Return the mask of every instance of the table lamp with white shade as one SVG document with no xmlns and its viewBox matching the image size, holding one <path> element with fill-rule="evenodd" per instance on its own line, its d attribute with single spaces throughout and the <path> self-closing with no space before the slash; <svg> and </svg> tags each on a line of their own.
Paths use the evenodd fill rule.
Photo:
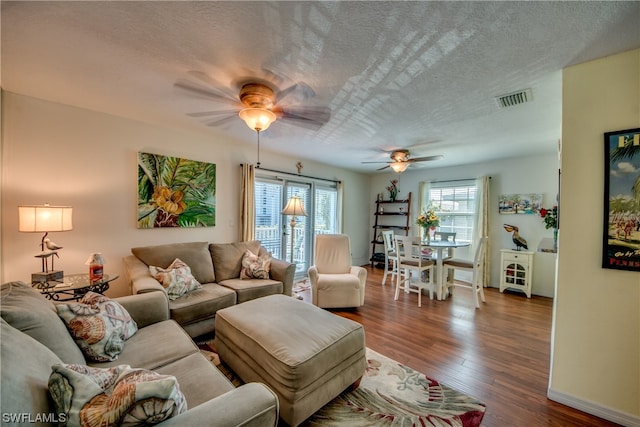
<svg viewBox="0 0 640 427">
<path fill-rule="evenodd" d="M 290 215 L 291 217 L 290 223 L 291 231 L 290 254 L 290 263 L 293 264 L 293 257 L 294 235 L 294 230 L 296 223 L 296 216 L 308 216 L 304 208 L 302 200 L 299 196 L 295 195 L 290 198 L 281 213 L 284 215 Z"/>
<path fill-rule="evenodd" d="M 72 230 L 72 206 L 53 206 L 46 204 L 44 205 L 24 205 L 18 206 L 19 212 L 19 232 L 27 232 L 44 233 L 41 242 L 41 253 L 35 256 L 41 258 L 42 266 L 42 272 L 32 273 L 32 283 L 46 283 L 50 281 L 62 281 L 64 276 L 63 271 L 54 269 L 54 257 L 58 256 L 57 251 L 63 248 L 47 238 L 49 232 L 56 232 Z M 51 257 L 51 269 L 49 269 L 48 257 Z"/>
</svg>

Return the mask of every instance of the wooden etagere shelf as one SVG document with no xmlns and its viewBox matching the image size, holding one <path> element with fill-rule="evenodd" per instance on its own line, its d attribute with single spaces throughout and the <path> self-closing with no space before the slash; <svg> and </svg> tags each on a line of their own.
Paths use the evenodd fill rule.
<svg viewBox="0 0 640 427">
<path fill-rule="evenodd" d="M 404 235 L 408 235 L 410 228 L 411 193 L 408 193 L 407 199 L 385 200 L 378 195 L 376 201 L 376 210 L 374 214 L 375 220 L 373 228 L 373 238 L 371 242 L 372 246 L 370 262 L 372 267 L 377 263 L 384 263 L 384 252 L 376 252 L 377 246 L 385 246 L 380 234 L 380 230 L 389 229 L 404 231 Z M 403 221 L 396 217 L 405 217 Z"/>
</svg>

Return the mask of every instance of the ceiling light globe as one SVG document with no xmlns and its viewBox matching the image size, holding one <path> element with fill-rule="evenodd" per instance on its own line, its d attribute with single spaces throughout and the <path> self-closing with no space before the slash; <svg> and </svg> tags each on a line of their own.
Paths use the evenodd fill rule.
<svg viewBox="0 0 640 427">
<path fill-rule="evenodd" d="M 401 173 L 405 171 L 408 167 L 410 163 L 408 162 L 394 162 L 390 164 L 390 166 L 394 172 L 399 173 Z"/>
<path fill-rule="evenodd" d="M 239 112 L 239 116 L 247 125 L 251 129 L 257 131 L 262 131 L 267 130 L 270 125 L 276 120 L 276 115 L 271 111 L 267 109 L 259 108 L 245 108 Z"/>
</svg>

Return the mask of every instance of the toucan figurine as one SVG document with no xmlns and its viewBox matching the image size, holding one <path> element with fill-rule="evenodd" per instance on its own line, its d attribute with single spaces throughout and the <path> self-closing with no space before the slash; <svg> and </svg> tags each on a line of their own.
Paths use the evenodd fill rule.
<svg viewBox="0 0 640 427">
<path fill-rule="evenodd" d="M 521 250 L 521 248 L 528 249 L 527 243 L 526 240 L 519 235 L 519 230 L 517 226 L 510 225 L 508 224 L 504 224 L 504 229 L 508 232 L 513 232 L 512 239 L 514 243 L 516 246 L 516 250 Z"/>
</svg>

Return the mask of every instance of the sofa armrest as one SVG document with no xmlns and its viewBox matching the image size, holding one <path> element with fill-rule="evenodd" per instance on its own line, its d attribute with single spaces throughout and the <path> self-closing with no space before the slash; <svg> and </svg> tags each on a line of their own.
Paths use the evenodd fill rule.
<svg viewBox="0 0 640 427">
<path fill-rule="evenodd" d="M 295 265 L 285 261 L 276 258 L 272 258 L 270 275 L 272 279 L 279 281 L 283 283 L 283 294 L 290 296 L 292 296 L 293 290 L 292 292 L 295 270 Z"/>
<path fill-rule="evenodd" d="M 169 319 L 169 312 L 168 301 L 165 295 L 159 292 L 149 292 L 145 293 L 115 298 L 115 300 L 122 305 L 136 322 L 139 328 L 155 323 L 161 322 Z"/>
<path fill-rule="evenodd" d="M 279 404 L 277 396 L 268 388 L 260 383 L 248 383 L 186 411 L 179 415 L 162 422 L 157 426 L 168 427 L 176 426 L 223 427 L 250 427 L 277 426 L 279 413 Z"/>
<path fill-rule="evenodd" d="M 319 277 L 319 273 L 316 266 L 314 265 L 313 265 L 309 267 L 308 272 L 309 281 L 311 286 L 311 298 L 312 304 L 314 301 L 318 301 L 318 287 L 317 285 Z"/>
<path fill-rule="evenodd" d="M 151 274 L 147 265 L 134 255 L 127 255 L 123 259 L 130 282 L 131 294 L 139 294 L 148 292 L 159 291 L 163 293 L 166 298 L 166 290 Z"/>
</svg>

